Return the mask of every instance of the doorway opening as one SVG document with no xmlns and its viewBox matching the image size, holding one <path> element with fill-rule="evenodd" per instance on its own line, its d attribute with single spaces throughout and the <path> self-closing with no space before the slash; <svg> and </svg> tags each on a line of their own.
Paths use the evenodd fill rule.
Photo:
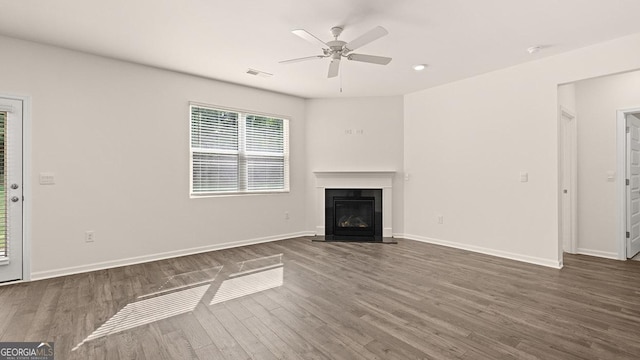
<svg viewBox="0 0 640 360">
<path fill-rule="evenodd" d="M 618 172 L 625 175 L 618 183 L 618 205 L 618 250 L 620 259 L 630 259 L 640 253 L 640 107 L 618 110 L 617 119 L 617 152 Z"/>
<path fill-rule="evenodd" d="M 573 112 L 560 105 L 559 113 L 560 123 L 560 149 L 561 153 L 560 160 L 560 182 L 559 186 L 560 192 L 559 196 L 560 202 L 560 234 L 561 238 L 560 245 L 562 251 L 574 254 L 577 253 L 577 123 L 576 116 Z"/>
<path fill-rule="evenodd" d="M 627 117 L 640 113 L 640 106 L 637 95 L 637 89 L 640 84 L 640 71 L 636 70 L 575 81 L 558 86 L 557 145 L 558 153 L 558 180 L 556 194 L 558 201 L 558 253 L 560 262 L 564 253 L 573 253 L 611 259 L 625 260 L 632 257 L 633 250 L 628 250 L 627 231 L 632 241 L 635 233 L 640 242 L 640 178 L 636 189 L 626 159 L 633 160 L 631 154 L 627 156 Z M 639 199 L 631 198 L 627 202 L 627 195 L 637 195 Z M 576 131 L 574 139 L 569 136 L 575 126 Z M 571 156 L 571 150 L 575 146 L 576 156 Z M 636 156 L 640 166 L 640 151 Z M 631 193 L 627 192 L 627 179 Z M 568 166 L 573 160 L 576 165 Z M 577 224 L 568 227 L 564 224 Z"/>
</svg>

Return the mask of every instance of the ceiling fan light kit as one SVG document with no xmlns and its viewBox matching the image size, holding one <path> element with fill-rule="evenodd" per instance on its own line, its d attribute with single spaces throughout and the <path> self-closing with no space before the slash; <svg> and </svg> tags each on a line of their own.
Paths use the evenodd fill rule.
<svg viewBox="0 0 640 360">
<path fill-rule="evenodd" d="M 340 62 L 343 57 L 348 60 L 381 65 L 386 65 L 393 59 L 389 57 L 353 53 L 351 52 L 378 39 L 388 34 L 387 30 L 380 26 L 376 27 L 350 42 L 346 42 L 338 39 L 344 29 L 338 26 L 331 28 L 331 33 L 334 38 L 332 41 L 324 42 L 314 35 L 303 29 L 297 29 L 292 31 L 292 33 L 313 44 L 321 46 L 322 51 L 322 55 L 317 55 L 281 61 L 279 62 L 285 64 L 316 59 L 331 58 L 328 73 L 328 78 L 336 77 L 339 74 Z"/>
</svg>

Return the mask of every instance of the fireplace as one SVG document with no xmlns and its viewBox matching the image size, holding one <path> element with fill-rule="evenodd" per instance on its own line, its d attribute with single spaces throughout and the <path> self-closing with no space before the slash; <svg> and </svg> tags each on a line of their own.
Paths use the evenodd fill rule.
<svg viewBox="0 0 640 360">
<path fill-rule="evenodd" d="M 316 236 L 334 236 L 333 229 L 334 229 L 333 222 L 327 219 L 333 219 L 333 213 L 328 213 L 327 208 L 333 206 L 333 198 L 328 199 L 333 194 L 327 194 L 327 190 L 344 190 L 349 189 L 372 190 L 376 189 L 383 194 L 376 203 L 375 212 L 381 212 L 379 215 L 374 213 L 375 227 L 382 227 L 382 238 L 387 239 L 393 237 L 393 217 L 392 212 L 393 206 L 393 188 L 394 178 L 397 174 L 392 170 L 366 170 L 364 171 L 314 171 L 316 194 L 314 220 Z M 370 196 L 365 193 L 361 193 L 362 197 Z"/>
<path fill-rule="evenodd" d="M 365 241 L 382 240 L 382 189 L 325 189 L 325 238 L 333 240 L 360 240 Z"/>
</svg>

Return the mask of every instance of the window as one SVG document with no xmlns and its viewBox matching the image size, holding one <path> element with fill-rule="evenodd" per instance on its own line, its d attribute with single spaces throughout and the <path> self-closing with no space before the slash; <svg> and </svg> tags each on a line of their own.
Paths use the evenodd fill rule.
<svg viewBox="0 0 640 360">
<path fill-rule="evenodd" d="M 231 193 L 283 192 L 289 191 L 288 120 L 276 117 L 191 104 L 190 108 L 191 118 L 191 195 L 195 196 Z"/>
</svg>

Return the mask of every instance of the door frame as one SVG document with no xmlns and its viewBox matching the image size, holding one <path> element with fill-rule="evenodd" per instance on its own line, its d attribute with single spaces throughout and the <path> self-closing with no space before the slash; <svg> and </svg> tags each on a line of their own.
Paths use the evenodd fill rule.
<svg viewBox="0 0 640 360">
<path fill-rule="evenodd" d="M 560 149 L 561 153 L 560 162 L 560 182 L 559 187 L 560 209 L 560 244 L 561 252 L 577 253 L 578 246 L 577 241 L 577 233 L 578 229 L 577 224 L 577 119 L 575 114 L 571 111 L 562 106 L 559 106 L 560 136 Z M 564 217 L 564 202 L 565 196 L 563 196 L 564 185 L 564 175 L 566 172 L 564 159 L 568 156 L 571 160 L 570 168 L 567 170 L 570 174 L 570 180 L 568 188 L 570 194 L 569 213 L 569 219 L 568 224 L 565 224 Z M 565 239 L 563 230 L 566 225 L 571 229 L 568 249 L 564 249 Z M 565 143 L 565 136 L 569 136 L 571 140 L 568 148 Z M 567 118 L 567 123 L 564 122 Z"/>
<path fill-rule="evenodd" d="M 627 168 L 626 161 L 626 148 L 627 144 L 626 121 L 627 114 L 636 113 L 640 113 L 640 107 L 617 109 L 616 126 L 616 158 L 617 166 L 616 197 L 616 223 L 617 233 L 616 238 L 618 252 L 617 257 L 620 260 L 627 260 L 626 251 L 626 214 L 626 172 Z"/>
<path fill-rule="evenodd" d="M 24 95 L 0 93 L 0 98 L 22 101 L 23 105 L 22 118 L 23 133 L 22 151 L 23 159 L 22 167 L 23 173 L 23 194 L 24 198 L 23 205 L 22 234 L 23 238 L 22 241 L 23 247 L 22 272 L 23 276 L 22 280 L 12 281 L 3 284 L 13 284 L 32 280 L 31 279 L 31 218 L 33 201 L 32 200 L 31 168 L 32 152 L 31 154 L 32 114 L 31 109 L 32 105 L 31 96 Z"/>
</svg>

